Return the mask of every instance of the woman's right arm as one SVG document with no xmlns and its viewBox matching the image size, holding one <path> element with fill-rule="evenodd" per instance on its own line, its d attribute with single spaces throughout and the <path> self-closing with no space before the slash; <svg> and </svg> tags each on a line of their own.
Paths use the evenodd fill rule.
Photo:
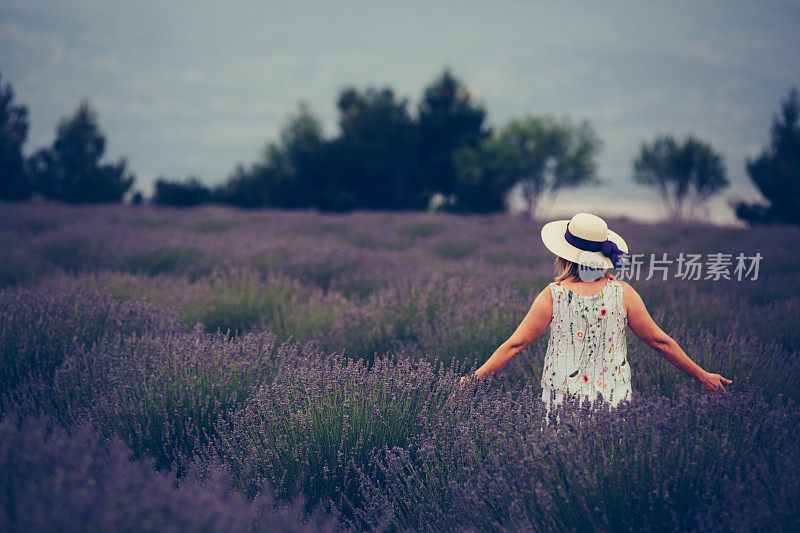
<svg viewBox="0 0 800 533">
<path fill-rule="evenodd" d="M 500 345 L 490 357 L 474 374 L 479 378 L 494 373 L 502 368 L 530 344 L 541 336 L 550 324 L 552 317 L 552 296 L 549 284 L 539 294 L 534 300 L 528 312 L 520 324 L 507 341 Z"/>
<path fill-rule="evenodd" d="M 706 393 L 711 396 L 718 388 L 725 392 L 723 382 L 729 384 L 733 382 L 717 374 L 710 373 L 704 370 L 691 359 L 672 338 L 668 335 L 655 323 L 645 306 L 639 294 L 627 282 L 623 281 L 623 304 L 627 314 L 628 324 L 635 335 L 645 342 L 676 367 L 694 379 L 702 385 Z"/>
</svg>

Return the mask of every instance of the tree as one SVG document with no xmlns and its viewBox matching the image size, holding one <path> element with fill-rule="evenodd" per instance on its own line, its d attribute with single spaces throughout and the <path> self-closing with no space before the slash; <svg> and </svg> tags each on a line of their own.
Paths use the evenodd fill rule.
<svg viewBox="0 0 800 533">
<path fill-rule="evenodd" d="M 425 206 L 415 186 L 414 176 L 419 173 L 419 135 L 417 127 L 407 111 L 407 99 L 397 100 L 391 88 L 376 89 L 371 87 L 361 93 L 353 88 L 347 88 L 341 92 L 337 104 L 340 113 L 339 124 L 341 133 L 330 145 L 328 164 L 335 187 L 331 205 L 319 207 L 334 209 L 348 209 L 356 206 L 377 209 L 393 209 Z"/>
<path fill-rule="evenodd" d="M 184 207 L 200 205 L 209 201 L 211 197 L 211 192 L 209 188 L 202 183 L 195 177 L 190 176 L 183 181 L 171 180 L 161 177 L 157 179 L 154 186 L 155 192 L 153 199 L 153 203 L 161 205 Z"/>
<path fill-rule="evenodd" d="M 212 201 L 244 208 L 259 208 L 269 205 L 268 186 L 261 168 L 258 164 L 254 164 L 248 169 L 239 163 L 226 181 L 212 190 Z"/>
<path fill-rule="evenodd" d="M 588 122 L 574 125 L 567 119 L 559 123 L 549 116 L 539 117 L 528 116 L 510 121 L 492 138 L 484 141 L 476 158 L 461 154 L 459 197 L 465 195 L 464 184 L 483 182 L 499 195 L 501 189 L 519 185 L 527 205 L 526 214 L 533 219 L 546 198 L 551 205 L 560 190 L 590 183 L 597 183 L 595 156 L 602 144 Z M 462 164 L 471 158 L 483 167 L 481 180 L 475 180 L 477 169 L 470 170 Z M 459 202 L 463 204 L 465 199 L 459 198 Z M 492 201 L 497 207 L 497 200 Z"/>
<path fill-rule="evenodd" d="M 243 207 L 306 207 L 324 202 L 323 196 L 327 193 L 331 183 L 326 179 L 327 171 L 326 164 L 327 142 L 323 136 L 322 124 L 311 112 L 306 103 L 300 102 L 297 115 L 292 116 L 281 129 L 279 142 L 266 145 L 259 160 L 248 168 L 238 165 L 227 182 L 213 192 L 214 200 Z"/>
<path fill-rule="evenodd" d="M 330 181 L 327 165 L 328 142 L 325 138 L 321 121 L 313 114 L 306 102 L 299 102 L 297 115 L 291 116 L 281 130 L 279 145 L 269 150 L 267 157 L 268 164 L 275 176 L 282 178 L 270 180 L 275 184 L 273 203 L 285 207 L 303 207 L 324 205 L 328 196 L 332 193 L 331 186 L 337 186 Z"/>
<path fill-rule="evenodd" d="M 734 207 L 737 217 L 750 223 L 780 222 L 800 225 L 800 105 L 797 88 L 793 88 L 786 99 L 781 104 L 780 114 L 773 117 L 770 144 L 762 149 L 761 154 L 755 159 L 747 158 L 746 169 L 751 179 L 768 203 L 754 203 L 740 202 Z"/>
<path fill-rule="evenodd" d="M 473 104 L 469 89 L 447 69 L 424 90 L 422 99 L 418 107 L 418 123 L 420 135 L 420 153 L 421 171 L 419 175 L 419 189 L 428 200 L 435 191 L 449 197 L 456 192 L 458 178 L 454 156 L 461 148 L 477 148 L 481 141 L 489 136 L 490 131 L 484 124 L 487 112 L 482 106 Z"/>
<path fill-rule="evenodd" d="M 61 120 L 58 126 L 55 139 L 51 147 L 40 149 L 26 163 L 36 191 L 45 197 L 70 203 L 119 202 L 134 183 L 135 177 L 127 173 L 125 157 L 121 158 L 115 163 L 105 164 L 99 163 L 105 151 L 106 140 L 97 123 L 97 114 L 85 99 L 80 104 L 76 112 L 72 117 Z"/>
<path fill-rule="evenodd" d="M 699 206 L 728 185 L 723 159 L 709 144 L 690 135 L 680 142 L 670 135 L 658 136 L 652 143 L 641 143 L 639 154 L 633 161 L 633 180 L 637 183 L 657 188 L 670 220 L 679 220 L 694 216 Z"/>
<path fill-rule="evenodd" d="M 500 211 L 506 209 L 506 200 L 509 191 L 514 184 L 515 177 L 507 171 L 507 162 L 504 148 L 497 137 L 491 137 L 484 140 L 477 148 L 469 147 L 464 147 L 454 153 L 454 163 L 457 179 L 455 187 L 455 202 L 451 205 L 446 205 L 447 209 L 458 212 L 471 212 L 484 213 Z"/>
<path fill-rule="evenodd" d="M 14 92 L 10 83 L 2 84 L 2 76 L 0 76 L 0 199 L 14 201 L 27 199 L 31 195 L 32 188 L 25 171 L 22 149 L 28 134 L 28 111 L 26 106 L 19 104 L 14 104 Z"/>
</svg>

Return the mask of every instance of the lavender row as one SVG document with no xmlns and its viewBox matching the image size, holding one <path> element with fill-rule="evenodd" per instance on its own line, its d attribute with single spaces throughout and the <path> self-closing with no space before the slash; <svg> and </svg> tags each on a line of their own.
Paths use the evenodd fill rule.
<svg viewBox="0 0 800 533">
<path fill-rule="evenodd" d="M 798 449 L 791 436 L 798 426 L 800 275 L 796 228 L 777 226 L 749 231 L 680 224 L 648 226 L 611 219 L 637 253 L 760 253 L 763 257 L 757 281 L 648 279 L 634 283 L 657 322 L 701 365 L 735 380 L 725 401 L 709 402 L 686 378 L 637 339 L 629 341 L 635 403 L 613 414 L 561 413 L 565 423 L 547 427 L 538 401 L 544 337 L 478 390 L 447 401 L 458 377 L 481 363 L 516 326 L 535 295 L 550 279 L 551 258 L 539 243 L 537 222 L 501 217 L 457 217 L 422 214 L 355 213 L 342 216 L 273 211 L 247 213 L 215 208 L 188 210 L 4 206 L 0 222 L 0 284 L 30 287 L 3 290 L 0 331 L 3 371 L 2 412 L 15 408 L 25 415 L 48 414 L 71 431 L 87 422 L 100 443 L 120 439 L 145 472 L 172 471 L 177 485 L 194 478 L 212 484 L 217 468 L 229 471 L 231 489 L 247 501 L 303 495 L 302 516 L 318 505 L 335 515 L 341 528 L 402 530 L 569 529 L 703 530 L 798 529 Z M 48 499 L 18 484 L 11 492 L 34 503 Z"/>
<path fill-rule="evenodd" d="M 405 447 L 385 448 L 370 459 L 384 476 L 361 474 L 360 494 L 365 502 L 357 514 L 367 528 L 389 523 L 393 529 L 425 531 L 458 530 L 585 530 L 644 531 L 795 530 L 800 523 L 797 505 L 800 489 L 796 468 L 800 455 L 794 432 L 800 419 L 796 404 L 778 408 L 768 404 L 758 390 L 749 388 L 713 403 L 699 399 L 696 392 L 683 388 L 671 399 L 639 397 L 615 410 L 571 401 L 553 411 L 548 426 L 537 390 L 527 386 L 510 395 L 494 396 L 483 391 L 462 397 L 452 408 L 437 412 Z"/>
<path fill-rule="evenodd" d="M 341 525 L 363 528 L 465 529 L 491 527 L 514 528 L 514 524 L 557 529 L 586 526 L 635 529 L 700 528 L 706 515 L 723 516 L 727 524 L 748 523 L 742 512 L 728 517 L 735 499 L 746 495 L 751 506 L 768 508 L 775 523 L 790 523 L 797 518 L 790 503 L 796 496 L 796 474 L 797 446 L 790 433 L 798 424 L 796 404 L 792 400 L 749 385 L 746 378 L 730 403 L 708 404 L 697 390 L 688 391 L 672 379 L 672 388 L 638 395 L 636 403 L 600 425 L 567 418 L 557 430 L 544 426 L 538 388 L 524 367 L 513 369 L 453 402 L 449 400 L 455 382 L 468 368 L 428 362 L 423 354 L 376 358 L 374 364 L 322 352 L 312 345 L 278 344 L 271 334 L 228 335 L 176 329 L 167 331 L 132 331 L 124 336 L 71 346 L 47 387 L 29 386 L 33 405 L 49 409 L 71 428 L 88 421 L 104 440 L 122 439 L 137 459 L 155 458 L 154 466 L 183 474 L 194 469 L 206 475 L 216 462 L 229 469 L 237 492 L 258 499 L 265 483 L 275 486 L 279 499 L 290 499 L 298 489 L 306 500 L 305 513 L 318 504 L 337 516 Z M 779 348 L 696 330 L 685 333 L 719 360 L 735 366 L 749 352 L 781 358 L 772 379 L 796 376 L 797 361 Z M 95 314 L 87 308 L 64 316 L 54 329 L 68 332 L 83 320 L 96 323 Z M 50 309 L 42 295 L 20 290 L 16 305 L 39 306 L 41 316 Z M 641 371 L 641 391 L 670 375 L 663 369 Z M 749 372 L 739 367 L 753 381 L 771 371 L 768 367 Z M 625 499 L 628 494 L 657 494 L 644 501 Z M 625 521 L 642 515 L 643 508 L 650 513 L 643 523 Z M 708 494 L 687 508 L 690 494 Z M 686 478 L 700 467 L 711 473 Z M 546 450 L 565 450 L 569 456 L 548 454 Z M 734 485 L 717 483 L 726 474 Z M 659 491 L 678 492 L 671 500 Z M 486 487 L 501 487 L 487 495 Z M 669 460 L 659 467 L 665 452 Z"/>
<path fill-rule="evenodd" d="M 117 300 L 106 293 L 79 289 L 55 292 L 6 289 L 0 290 L 0 414 L 8 402 L 20 393 L 17 389 L 32 381 L 47 387 L 52 384 L 52 378 L 67 356 L 75 350 L 88 347 L 106 339 L 111 343 L 117 343 L 126 336 L 134 334 L 177 332 L 186 329 L 179 317 L 174 313 L 153 308 L 141 302 Z"/>
<path fill-rule="evenodd" d="M 301 284 L 297 280 L 276 276 L 263 276 L 251 271 L 235 271 L 196 281 L 166 276 L 151 278 L 114 274 L 65 278 L 56 284 L 60 290 L 76 291 L 85 286 L 103 289 L 132 300 L 145 298 L 155 306 L 177 310 L 189 324 L 199 323 L 207 331 L 274 332 L 279 340 L 312 341 L 324 352 L 343 351 L 349 356 L 368 360 L 387 352 L 440 361 L 482 361 L 514 330 L 536 292 L 523 296 L 518 289 L 485 286 L 472 280 L 433 275 L 428 278 L 395 282 L 393 286 L 356 300 Z M 697 289 L 639 287 L 656 321 L 700 364 L 761 386 L 771 394 L 800 398 L 800 389 L 797 385 L 800 338 L 794 318 L 800 311 L 800 299 L 794 298 L 743 308 L 734 294 L 723 292 L 705 294 Z M 634 385 L 647 394 L 667 394 L 686 377 L 664 362 L 642 342 L 632 337 L 629 346 L 634 366 L 643 366 L 634 376 Z M 537 379 L 541 372 L 541 360 L 547 340 L 545 334 L 506 371 L 520 379 Z"/>
<path fill-rule="evenodd" d="M 230 476 L 219 466 L 210 468 L 202 483 L 188 475 L 178 482 L 173 474 L 156 472 L 150 459 L 131 463 L 129 450 L 118 438 L 107 442 L 99 438 L 90 425 L 83 424 L 68 431 L 46 418 L 19 419 L 11 415 L 0 422 L 0 494 L 0 530 L 11 532 L 54 531 L 140 531 L 179 532 L 185 531 L 268 532 L 332 532 L 337 530 L 335 518 L 317 512 L 308 518 L 304 517 L 302 498 L 284 505 L 276 501 L 269 486 L 264 486 L 257 501 L 249 500 L 233 492 Z"/>
</svg>

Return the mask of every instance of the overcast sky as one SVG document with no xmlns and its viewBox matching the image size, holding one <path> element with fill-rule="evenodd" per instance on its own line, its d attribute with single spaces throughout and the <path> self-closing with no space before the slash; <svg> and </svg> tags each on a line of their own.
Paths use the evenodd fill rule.
<svg viewBox="0 0 800 533">
<path fill-rule="evenodd" d="M 756 195 L 744 171 L 744 160 L 767 142 L 771 119 L 792 86 L 800 85 L 800 1 L 571 1 L 368 1 L 218 2 L 183 1 L 153 2 L 4 0 L 0 5 L 0 74 L 13 84 L 18 101 L 29 106 L 31 126 L 26 153 L 51 142 L 59 119 L 74 112 L 81 98 L 88 98 L 99 112 L 100 125 L 108 137 L 107 158 L 126 156 L 137 178 L 136 187 L 148 193 L 157 175 L 179 178 L 194 174 L 210 185 L 224 180 L 237 163 L 251 164 L 303 99 L 324 122 L 329 136 L 336 133 L 335 99 L 342 86 L 391 86 L 415 108 L 423 88 L 448 65 L 487 107 L 491 124 L 498 127 L 510 118 L 528 113 L 589 120 L 605 142 L 598 163 L 607 185 L 562 195 L 556 208 L 600 211 L 652 214 L 652 192 L 631 183 L 631 161 L 640 143 L 662 133 L 701 136 L 723 154 L 732 186 L 712 207 L 712 220 L 730 220 L 727 197 Z"/>
</svg>

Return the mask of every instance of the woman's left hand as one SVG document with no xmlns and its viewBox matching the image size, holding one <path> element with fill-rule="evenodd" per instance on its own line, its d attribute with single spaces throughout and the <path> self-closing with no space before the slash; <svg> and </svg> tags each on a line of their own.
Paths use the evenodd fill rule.
<svg viewBox="0 0 800 533">
<path fill-rule="evenodd" d="M 723 383 L 731 385 L 732 381 L 718 374 L 712 373 L 706 373 L 702 381 L 702 387 L 709 397 L 718 392 L 727 393 Z"/>
<path fill-rule="evenodd" d="M 461 388 L 465 386 L 467 384 L 472 384 L 476 383 L 479 378 L 477 374 L 469 374 L 471 375 L 464 376 L 462 377 L 457 385 L 457 387 Z"/>
</svg>

